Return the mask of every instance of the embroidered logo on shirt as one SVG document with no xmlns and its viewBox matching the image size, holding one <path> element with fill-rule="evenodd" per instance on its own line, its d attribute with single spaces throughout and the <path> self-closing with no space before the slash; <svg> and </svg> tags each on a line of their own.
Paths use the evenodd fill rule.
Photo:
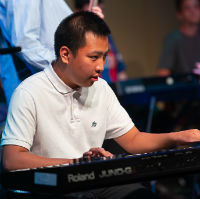
<svg viewBox="0 0 200 199">
<path fill-rule="evenodd" d="M 96 127 L 97 125 L 97 124 L 94 120 L 91 127 Z"/>
</svg>

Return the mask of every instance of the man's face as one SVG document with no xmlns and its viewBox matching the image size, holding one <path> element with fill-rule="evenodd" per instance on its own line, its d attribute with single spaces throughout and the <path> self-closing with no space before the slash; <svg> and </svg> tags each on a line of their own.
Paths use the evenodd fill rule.
<svg viewBox="0 0 200 199">
<path fill-rule="evenodd" d="M 183 22 L 185 22 L 191 24 L 198 24 L 200 20 L 200 5 L 199 0 L 183 0 L 182 7 L 181 5 L 181 10 L 178 14 L 178 18 Z"/>
<path fill-rule="evenodd" d="M 68 63 L 66 68 L 65 77 L 64 77 L 68 86 L 72 88 L 83 87 L 88 87 L 92 85 L 95 81 L 98 81 L 98 77 L 99 77 L 104 68 L 105 61 L 108 51 L 108 38 L 107 36 L 103 37 L 97 36 L 90 32 L 85 33 L 86 45 L 83 47 L 79 48 L 76 54 L 76 56 L 71 55 Z"/>
</svg>

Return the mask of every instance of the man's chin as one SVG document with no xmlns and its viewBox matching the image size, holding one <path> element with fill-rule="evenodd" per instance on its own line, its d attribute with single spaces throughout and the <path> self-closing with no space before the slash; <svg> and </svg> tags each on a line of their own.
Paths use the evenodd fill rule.
<svg viewBox="0 0 200 199">
<path fill-rule="evenodd" d="M 96 81 L 90 81 L 89 83 L 85 84 L 84 88 L 85 87 L 89 87 L 92 86 L 95 82 Z"/>
</svg>

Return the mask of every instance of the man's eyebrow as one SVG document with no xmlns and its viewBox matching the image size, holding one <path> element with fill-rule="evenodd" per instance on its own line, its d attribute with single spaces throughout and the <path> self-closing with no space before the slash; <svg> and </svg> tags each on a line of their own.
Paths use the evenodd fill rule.
<svg viewBox="0 0 200 199">
<path fill-rule="evenodd" d="M 109 48 L 106 52 L 98 51 L 94 51 L 91 53 L 102 55 L 109 54 L 107 53 L 111 50 Z"/>
</svg>

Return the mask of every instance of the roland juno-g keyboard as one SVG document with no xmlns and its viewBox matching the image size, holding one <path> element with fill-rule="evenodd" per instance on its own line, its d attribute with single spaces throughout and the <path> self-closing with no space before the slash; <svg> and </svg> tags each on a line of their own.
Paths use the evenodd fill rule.
<svg viewBox="0 0 200 199">
<path fill-rule="evenodd" d="M 200 146 L 194 147 L 149 153 L 134 155 L 119 155 L 111 159 L 95 159 L 91 161 L 82 159 L 77 163 L 66 165 L 62 165 L 31 169 L 19 170 L 3 173 L 2 178 L 2 186 L 10 190 L 20 190 L 33 192 L 61 194 L 73 192 L 77 192 L 90 189 L 137 182 L 157 179 L 161 177 L 168 177 L 181 174 L 200 172 Z"/>
</svg>

